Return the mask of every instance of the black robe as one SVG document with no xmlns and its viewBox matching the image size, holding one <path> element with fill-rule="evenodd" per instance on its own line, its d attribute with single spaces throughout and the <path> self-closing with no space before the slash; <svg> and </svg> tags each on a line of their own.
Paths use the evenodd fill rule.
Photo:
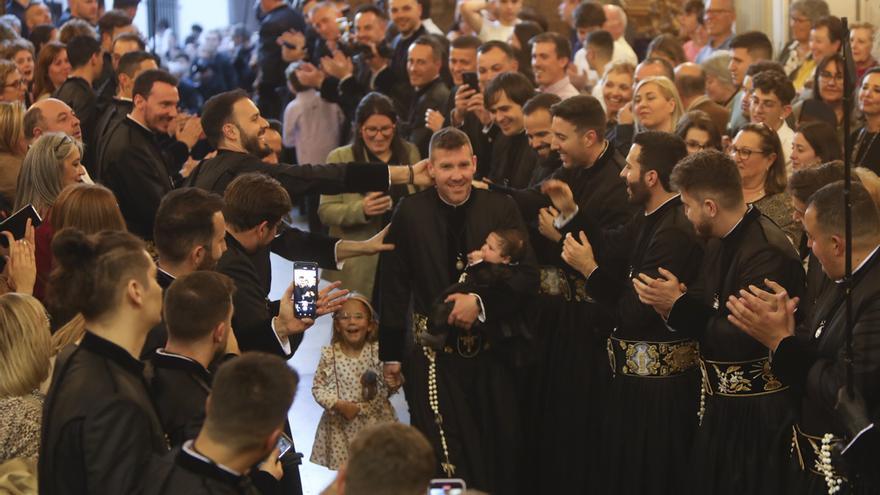
<svg viewBox="0 0 880 495">
<path fill-rule="evenodd" d="M 438 428 L 428 400 L 428 359 L 421 346 L 411 344 L 410 311 L 428 316 L 436 298 L 458 279 L 464 267 L 456 268 L 456 258 L 479 248 L 491 231 L 506 228 L 523 228 L 514 203 L 504 195 L 482 190 L 472 190 L 469 198 L 463 205 L 452 207 L 442 201 L 434 187 L 402 199 L 394 214 L 387 240 L 395 244 L 395 250 L 381 254 L 381 289 L 380 360 L 403 362 L 406 398 L 409 404 L 412 424 L 428 437 L 435 449 L 438 476 L 464 478 L 469 486 L 495 493 L 517 493 L 516 479 L 520 430 L 516 409 L 511 407 L 516 401 L 512 368 L 500 353 L 485 348 L 472 358 L 466 358 L 452 349 L 436 352 L 436 375 L 439 407 L 451 465 L 455 466 L 454 473 L 444 473 L 440 464 L 445 461 Z M 488 323 L 520 310 L 520 304 L 488 288 L 477 288 L 476 293 L 481 297 Z"/>
<path fill-rule="evenodd" d="M 548 157 L 539 157 L 537 160 L 527 187 L 531 189 L 536 187 L 548 178 L 562 166 L 562 162 L 557 152 L 552 152 Z"/>
<path fill-rule="evenodd" d="M 65 102 L 75 113 L 81 124 L 82 138 L 85 146 L 84 155 L 81 160 L 91 174 L 95 173 L 96 143 L 96 126 L 101 110 L 97 96 L 91 85 L 84 79 L 80 77 L 69 77 L 55 92 L 53 97 Z"/>
<path fill-rule="evenodd" d="M 691 370 L 666 377 L 614 374 L 610 385 L 607 410 L 600 436 L 603 453 L 596 464 L 594 478 L 597 483 L 594 493 L 622 493 L 629 490 L 644 494 L 679 494 L 687 472 L 684 460 L 689 455 L 697 422 L 699 398 L 699 371 L 696 360 L 698 355 L 695 349 L 690 358 Z M 572 221 L 574 229 L 583 228 L 595 251 L 601 254 L 597 267 L 586 280 L 587 291 L 602 305 L 615 308 L 615 327 L 611 337 L 621 340 L 656 343 L 682 341 L 682 337 L 671 331 L 653 308 L 640 302 L 630 279 L 642 272 L 656 278 L 660 266 L 675 273 L 688 285 L 695 279 L 702 255 L 702 244 L 697 240 L 694 228 L 685 215 L 680 198 L 675 197 L 647 216 L 641 212 L 623 227 L 604 232 L 581 211 Z M 609 360 L 613 349 L 620 341 L 609 339 Z M 617 369 L 626 362 L 616 362 Z"/>
<path fill-rule="evenodd" d="M 493 141 L 492 160 L 488 177 L 492 182 L 518 189 L 527 188 L 530 184 L 538 157 L 534 151 L 529 145 L 528 138 L 524 131 L 511 136 L 500 135 Z"/>
<path fill-rule="evenodd" d="M 785 474 L 784 462 L 789 449 L 794 407 L 785 385 L 767 369 L 751 365 L 747 368 L 735 369 L 719 364 L 717 374 L 730 377 L 730 389 L 736 388 L 738 376 L 751 387 L 752 395 L 731 397 L 723 390 L 705 392 L 705 409 L 701 424 L 697 431 L 691 466 L 691 487 L 694 493 L 738 494 L 779 494 L 783 489 Z M 738 225 L 722 239 L 712 239 L 707 244 L 698 280 L 688 288 L 688 292 L 676 301 L 667 320 L 667 325 L 686 336 L 699 339 L 702 360 L 718 362 L 740 362 L 767 359 L 769 354 L 765 347 L 727 321 L 728 311 L 725 304 L 729 297 L 752 284 L 763 288 L 765 279 L 777 281 L 794 297 L 803 294 L 804 272 L 796 251 L 782 230 L 755 207 L 750 207 Z M 716 364 L 705 363 L 704 370 L 715 370 Z"/>
<path fill-rule="evenodd" d="M 178 494 L 199 495 L 267 495 L 272 492 L 260 491 L 251 477 L 235 474 L 202 457 L 195 455 L 186 449 L 179 447 L 151 463 L 143 488 L 144 495 L 174 495 Z M 271 477 L 267 472 L 262 475 Z M 189 443 L 189 449 L 193 448 Z"/>
<path fill-rule="evenodd" d="M 536 426 L 525 434 L 530 452 L 540 452 L 534 469 L 521 472 L 520 478 L 527 491 L 544 491 L 556 493 L 580 492 L 589 485 L 590 471 L 587 467 L 597 462 L 597 449 L 583 448 L 597 438 L 603 417 L 610 374 L 605 341 L 613 326 L 611 308 L 596 304 L 587 297 L 584 279 L 561 260 L 561 242 L 550 242 L 537 231 L 538 209 L 551 205 L 549 198 L 541 193 L 539 185 L 525 191 L 494 186 L 490 188 L 506 191 L 515 199 L 526 222 L 542 269 L 541 293 L 537 298 L 531 321 L 535 331 L 535 352 L 539 357 L 534 369 L 522 375 L 520 388 L 532 391 L 522 407 L 527 422 Z M 636 208 L 628 203 L 624 183 L 619 177 L 624 159 L 609 145 L 592 166 L 585 168 L 559 168 L 550 176 L 569 185 L 579 209 L 602 229 L 611 229 L 622 225 L 632 218 Z M 561 278 L 562 293 L 550 293 L 547 281 Z M 570 223 L 561 230 L 563 236 L 575 227 Z"/>
<path fill-rule="evenodd" d="M 102 141 L 105 135 L 120 121 L 133 110 L 133 104 L 131 100 L 123 100 L 114 97 L 108 102 L 103 111 L 97 119 L 95 130 L 96 156 L 101 156 L 101 151 L 99 145 Z"/>
<path fill-rule="evenodd" d="M 805 434 L 820 437 L 828 432 L 841 439 L 847 436 L 847 429 L 835 409 L 838 390 L 846 384 L 845 322 L 844 288 L 839 284 L 834 284 L 816 307 L 810 326 L 811 331 L 801 336 L 785 338 L 774 353 L 773 369 L 783 380 L 790 384 L 801 400 L 798 428 Z M 853 365 L 854 381 L 865 400 L 870 416 L 875 416 L 880 408 L 880 316 L 880 252 L 875 252 L 853 275 L 852 305 L 853 325 Z M 828 493 L 824 478 L 809 471 L 809 464 L 790 488 L 789 493 Z M 867 484 L 869 479 L 857 479 L 854 493 L 875 493 L 879 486 Z"/>
<path fill-rule="evenodd" d="M 167 337 L 167 330 L 164 320 L 151 329 L 145 340 L 140 357 L 141 360 L 148 360 L 156 350 L 166 345 Z M 164 298 L 164 292 L 174 282 L 175 277 L 158 267 L 157 268 L 157 281 L 163 291 Z"/>
<path fill-rule="evenodd" d="M 413 42 L 420 36 L 427 34 L 425 26 L 421 25 L 418 29 L 406 37 L 398 33 L 391 43 L 392 52 L 388 68 L 390 77 L 385 79 L 391 84 L 384 86 L 379 89 L 394 101 L 398 115 L 407 115 L 415 97 L 415 90 L 409 82 L 407 67 L 408 51 Z"/>
<path fill-rule="evenodd" d="M 107 495 L 136 492 L 152 455 L 166 453 L 167 445 L 162 428 L 153 406 L 143 374 L 143 364 L 120 347 L 87 331 L 79 346 L 67 346 L 57 358 L 51 387 L 44 404 L 39 461 L 40 494 L 92 494 Z"/>
<path fill-rule="evenodd" d="M 398 124 L 398 131 L 403 138 L 417 146 L 422 157 L 428 157 L 429 143 L 434 132 L 426 126 L 426 112 L 430 109 L 442 112 L 446 104 L 449 94 L 449 87 L 439 77 L 417 90 L 411 103 L 407 108 L 406 119 Z"/>
<path fill-rule="evenodd" d="M 167 352 L 163 349 L 158 349 L 150 358 L 152 376 L 150 380 L 150 390 L 160 421 L 172 447 L 180 446 L 186 441 L 196 437 L 205 419 L 205 404 L 211 389 L 213 376 L 210 371 L 189 357 Z"/>
<path fill-rule="evenodd" d="M 152 240 L 155 216 L 163 196 L 174 188 L 173 173 L 179 169 L 187 157 L 177 156 L 173 161 L 163 148 L 158 136 L 129 117 L 125 117 L 104 136 L 100 146 L 102 155 L 98 158 L 96 180 L 104 184 L 114 192 L 129 231 L 147 240 Z"/>
</svg>

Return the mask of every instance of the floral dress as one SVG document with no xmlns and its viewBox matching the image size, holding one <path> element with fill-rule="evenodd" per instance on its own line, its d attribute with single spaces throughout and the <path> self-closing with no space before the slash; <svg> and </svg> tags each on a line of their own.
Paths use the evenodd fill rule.
<svg viewBox="0 0 880 495">
<path fill-rule="evenodd" d="M 360 430 L 367 426 L 378 423 L 398 420 L 388 398 L 390 393 L 382 378 L 382 363 L 378 357 L 378 343 L 367 342 L 358 357 L 348 357 L 337 342 L 321 349 L 321 357 L 315 375 L 312 390 L 313 397 L 325 410 L 318 425 L 310 459 L 313 463 L 337 470 L 347 461 L 349 444 Z M 355 402 L 360 406 L 360 412 L 350 421 L 331 408 L 340 400 Z M 364 400 L 371 395 L 370 387 L 362 385 L 362 378 L 367 371 L 375 373 L 375 395 L 371 400 Z"/>
</svg>

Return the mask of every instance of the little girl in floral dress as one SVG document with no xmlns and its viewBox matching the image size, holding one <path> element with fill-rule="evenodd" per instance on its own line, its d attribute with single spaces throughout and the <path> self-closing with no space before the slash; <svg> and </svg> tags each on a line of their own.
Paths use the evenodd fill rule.
<svg viewBox="0 0 880 495">
<path fill-rule="evenodd" d="M 320 361 L 315 374 L 312 390 L 313 397 L 325 410 L 319 422 L 310 461 L 337 471 L 347 460 L 349 445 L 356 433 L 366 426 L 387 421 L 398 421 L 389 400 L 390 393 L 382 378 L 382 363 L 379 359 L 377 337 L 378 323 L 371 305 L 362 295 L 352 295 L 334 315 L 333 333 L 330 345 L 322 348 Z"/>
</svg>

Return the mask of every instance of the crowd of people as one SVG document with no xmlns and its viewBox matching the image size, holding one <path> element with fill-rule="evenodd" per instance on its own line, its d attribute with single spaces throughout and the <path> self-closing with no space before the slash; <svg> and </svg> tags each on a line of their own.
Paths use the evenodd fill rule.
<svg viewBox="0 0 880 495">
<path fill-rule="evenodd" d="M 132 25 L 139 0 L 70 0 L 64 13 L 38 1 L 9 0 L 0 28 L 0 196 L 3 266 L 0 282 L 0 491 L 12 493 L 302 494 L 301 463 L 287 418 L 300 378 L 287 364 L 316 318 L 332 315 L 332 339 L 322 349 L 311 392 L 323 410 L 309 461 L 339 472 L 325 494 L 424 494 L 432 478 L 459 479 L 478 493 L 674 493 L 761 494 L 877 493 L 880 401 L 880 144 L 880 66 L 874 57 L 875 27 L 867 23 L 843 24 L 824 0 L 794 0 L 789 10 L 790 39 L 777 45 L 762 31 L 736 32 L 736 0 L 667 0 L 651 12 L 588 0 L 559 2 L 566 33 L 548 30 L 548 20 L 519 0 L 458 0 L 449 32 L 432 22 L 429 0 L 388 0 L 351 7 L 347 2 L 260 0 L 254 6 L 260 29 L 252 35 L 241 26 L 206 31 L 196 24 L 180 43 L 164 19 L 149 40 Z M 292 281 L 279 301 L 270 301 L 271 253 L 322 268 L 323 289 Z M 412 425 L 401 425 L 388 398 L 403 391 Z M 293 300 L 307 290 L 315 315 L 304 315 Z M 295 205 L 307 215 L 308 230 L 291 226 Z M 852 186 L 845 189 L 844 155 L 853 162 Z"/>
</svg>

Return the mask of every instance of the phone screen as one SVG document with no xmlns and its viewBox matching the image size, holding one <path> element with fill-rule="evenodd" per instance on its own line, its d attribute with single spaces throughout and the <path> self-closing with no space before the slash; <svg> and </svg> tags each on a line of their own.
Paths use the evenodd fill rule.
<svg viewBox="0 0 880 495">
<path fill-rule="evenodd" d="M 466 490 L 466 486 L 464 480 L 460 479 L 433 479 L 430 483 L 428 494 L 431 495 L 463 495 Z"/>
<path fill-rule="evenodd" d="M 317 309 L 317 295 L 318 291 L 317 276 L 318 278 L 317 264 L 308 262 L 294 262 L 294 309 L 296 317 L 301 318 L 315 318 Z"/>
<path fill-rule="evenodd" d="M 277 447 L 279 452 L 278 459 L 282 458 L 292 447 L 292 441 L 286 434 L 282 433 L 279 437 L 277 443 Z"/>
</svg>

